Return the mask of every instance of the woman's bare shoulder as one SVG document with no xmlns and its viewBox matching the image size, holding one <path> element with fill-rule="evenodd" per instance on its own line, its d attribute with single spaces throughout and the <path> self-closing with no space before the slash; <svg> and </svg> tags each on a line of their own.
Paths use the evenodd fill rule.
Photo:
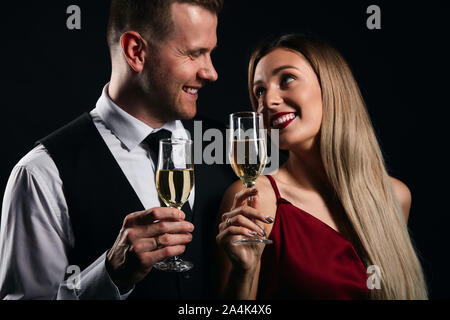
<svg viewBox="0 0 450 320">
<path fill-rule="evenodd" d="M 275 196 L 273 188 L 267 176 L 260 176 L 257 180 L 255 186 L 255 188 L 257 188 L 259 193 L 265 196 L 269 196 L 273 194 L 275 198 Z"/>
<path fill-rule="evenodd" d="M 257 180 L 255 185 L 255 189 L 256 187 L 258 191 L 258 197 L 261 208 L 266 208 L 270 211 L 274 211 L 276 208 L 276 196 L 274 192 L 273 188 L 269 180 L 266 176 L 260 176 Z"/>
<path fill-rule="evenodd" d="M 394 178 L 395 177 L 390 177 L 395 192 L 399 200 L 404 214 L 406 223 L 408 221 L 411 204 L 412 198 L 410 190 L 406 184 L 398 179 Z"/>
<path fill-rule="evenodd" d="M 222 201 L 222 205 L 225 205 L 231 207 L 232 204 L 234 200 L 236 194 L 241 191 L 244 187 L 241 181 L 240 180 L 236 180 L 238 181 L 233 182 L 226 190 L 223 196 Z"/>
<path fill-rule="evenodd" d="M 264 176 L 260 176 L 256 182 L 255 187 L 258 191 L 258 197 L 261 204 L 266 205 L 272 203 L 276 203 L 276 197 L 270 182 L 268 178 Z M 225 207 L 231 207 L 232 204 L 237 193 L 244 189 L 243 183 L 239 179 L 230 185 L 227 189 L 224 195 L 223 199 L 223 203 Z"/>
<path fill-rule="evenodd" d="M 243 182 L 242 184 L 241 180 L 237 180 L 231 184 L 227 189 L 225 193 L 226 194 L 234 194 L 244 189 Z"/>
</svg>

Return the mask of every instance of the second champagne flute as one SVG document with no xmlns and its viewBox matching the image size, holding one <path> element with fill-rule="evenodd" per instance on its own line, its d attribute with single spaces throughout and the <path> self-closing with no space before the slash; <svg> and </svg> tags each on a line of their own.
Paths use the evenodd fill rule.
<svg viewBox="0 0 450 320">
<path fill-rule="evenodd" d="M 160 141 L 157 170 L 156 179 L 157 190 L 160 197 L 168 207 L 176 208 L 181 210 L 182 207 L 188 199 L 194 184 L 193 144 L 192 140 L 176 139 L 162 139 Z M 183 272 L 187 271 L 193 268 L 193 263 L 181 259 L 176 256 L 163 261 L 159 262 L 154 265 L 155 268 L 162 271 Z"/>
<path fill-rule="evenodd" d="M 253 112 L 238 112 L 230 115 L 229 158 L 233 169 L 236 174 L 241 180 L 246 188 L 253 188 L 257 179 L 265 168 L 267 156 L 265 137 L 263 126 L 262 114 Z M 270 244 L 274 241 L 265 238 L 257 237 L 252 238 L 243 238 L 239 240 L 233 241 L 233 244 L 248 243 L 261 243 Z"/>
</svg>

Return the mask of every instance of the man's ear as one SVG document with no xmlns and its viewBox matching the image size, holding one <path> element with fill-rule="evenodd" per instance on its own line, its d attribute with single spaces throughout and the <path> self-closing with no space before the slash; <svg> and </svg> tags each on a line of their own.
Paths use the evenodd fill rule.
<svg viewBox="0 0 450 320">
<path fill-rule="evenodd" d="M 139 72 L 143 71 L 146 55 L 146 42 L 138 32 L 132 31 L 127 31 L 120 37 L 120 42 L 124 56 L 130 66 L 134 71 Z"/>
</svg>

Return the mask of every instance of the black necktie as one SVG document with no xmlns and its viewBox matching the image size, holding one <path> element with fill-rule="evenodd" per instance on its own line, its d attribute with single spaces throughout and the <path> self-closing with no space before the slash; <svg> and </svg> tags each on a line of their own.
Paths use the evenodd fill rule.
<svg viewBox="0 0 450 320">
<path fill-rule="evenodd" d="M 158 131 L 150 134 L 144 139 L 144 143 L 149 147 L 150 151 L 150 155 L 154 164 L 155 172 L 158 164 L 159 144 L 160 139 L 166 139 L 171 138 L 171 132 L 165 129 L 162 129 Z M 188 201 L 182 206 L 182 210 L 186 216 L 186 221 L 192 221 L 192 212 Z M 161 205 L 166 206 L 162 200 L 160 198 Z"/>
<path fill-rule="evenodd" d="M 150 155 L 154 164 L 155 170 L 157 167 L 158 163 L 159 145 L 159 141 L 162 139 L 166 139 L 171 138 L 171 132 L 165 129 L 162 129 L 158 131 L 150 134 L 144 139 L 145 144 L 146 143 L 150 150 Z"/>
</svg>

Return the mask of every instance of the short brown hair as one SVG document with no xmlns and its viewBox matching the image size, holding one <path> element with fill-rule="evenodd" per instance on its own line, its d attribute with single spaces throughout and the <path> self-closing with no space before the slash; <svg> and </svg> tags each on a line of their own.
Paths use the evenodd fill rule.
<svg viewBox="0 0 450 320">
<path fill-rule="evenodd" d="M 217 15 L 221 10 L 223 6 L 223 0 L 111 0 L 110 14 L 107 32 L 107 40 L 110 48 L 119 42 L 120 37 L 124 32 L 132 30 L 136 31 L 140 33 L 153 43 L 157 43 L 165 40 L 172 30 L 173 26 L 170 9 L 173 3 L 188 3 L 202 7 Z"/>
</svg>

